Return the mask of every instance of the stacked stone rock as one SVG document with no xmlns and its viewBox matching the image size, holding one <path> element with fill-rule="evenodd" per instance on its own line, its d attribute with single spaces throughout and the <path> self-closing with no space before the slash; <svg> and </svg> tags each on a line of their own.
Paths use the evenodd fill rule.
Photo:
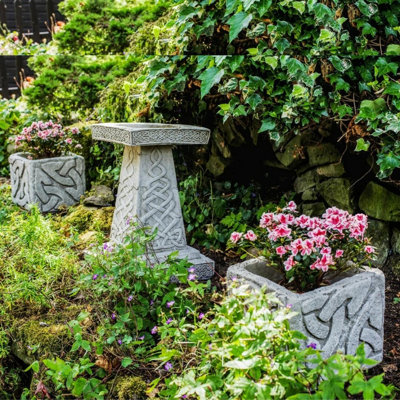
<svg viewBox="0 0 400 400">
<path fill-rule="evenodd" d="M 283 149 L 276 149 L 275 155 L 281 167 L 286 169 L 295 170 L 297 176 L 294 182 L 294 190 L 302 199 L 302 212 L 308 215 L 320 216 L 327 207 L 335 206 L 353 213 L 362 212 L 368 215 L 369 223 L 368 236 L 372 237 L 373 244 L 377 247 L 379 253 L 375 265 L 382 266 L 392 252 L 400 256 L 400 227 L 395 224 L 400 222 L 400 195 L 392 192 L 384 187 L 377 179 L 371 180 L 357 193 L 353 190 L 351 181 L 341 161 L 342 153 L 336 144 L 325 141 L 319 136 L 320 143 L 316 144 L 315 137 L 306 134 L 296 136 L 285 145 Z M 275 162 L 274 167 L 279 166 Z"/>
</svg>

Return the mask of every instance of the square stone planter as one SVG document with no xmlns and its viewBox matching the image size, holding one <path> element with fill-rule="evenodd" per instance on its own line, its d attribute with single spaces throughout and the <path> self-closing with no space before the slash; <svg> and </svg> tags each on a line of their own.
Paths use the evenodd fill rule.
<svg viewBox="0 0 400 400">
<path fill-rule="evenodd" d="M 378 269 L 367 268 L 350 271 L 332 279 L 332 284 L 301 294 L 293 292 L 278 284 L 282 277 L 278 271 L 266 265 L 265 259 L 257 258 L 234 265 L 228 268 L 227 274 L 228 282 L 235 278 L 257 290 L 265 286 L 268 292 L 274 292 L 284 306 L 291 305 L 292 310 L 299 313 L 290 320 L 291 329 L 299 331 L 308 337 L 308 343 L 316 343 L 318 349 L 322 350 L 322 357 L 327 358 L 338 351 L 348 354 L 354 354 L 360 343 L 364 342 L 367 357 L 380 362 L 383 357 L 383 331 L 385 296 L 385 281 L 384 274 Z"/>
<path fill-rule="evenodd" d="M 12 199 L 14 203 L 28 210 L 30 205 L 37 204 L 39 208 L 42 212 L 55 212 L 61 205 L 70 206 L 79 202 L 81 196 L 85 190 L 85 162 L 83 157 L 76 155 L 71 155 L 44 159 L 30 160 L 27 153 L 16 153 L 9 157 L 11 181 L 12 193 Z"/>
</svg>

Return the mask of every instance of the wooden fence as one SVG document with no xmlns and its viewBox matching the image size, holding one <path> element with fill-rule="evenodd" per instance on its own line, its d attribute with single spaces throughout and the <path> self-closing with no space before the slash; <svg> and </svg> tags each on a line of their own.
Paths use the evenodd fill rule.
<svg viewBox="0 0 400 400">
<path fill-rule="evenodd" d="M 58 4 L 63 0 L 0 0 L 0 22 L 1 26 L 6 27 L 8 31 L 14 31 L 18 32 L 19 37 L 25 36 L 32 39 L 36 42 L 40 42 L 44 39 L 50 40 L 51 36 L 50 29 L 55 21 L 63 20 L 62 16 L 58 11 Z M 18 95 L 20 91 L 18 85 L 21 84 L 21 76 L 32 76 L 33 72 L 27 67 L 27 57 L 23 56 L 4 56 L 0 54 L 0 95 L 5 98 L 9 98 L 13 94 Z"/>
<path fill-rule="evenodd" d="M 58 5 L 62 0 L 0 0 L 0 23 L 6 26 L 9 31 L 17 31 L 21 38 L 23 34 L 28 37 L 32 37 L 34 41 L 39 42 L 44 38 L 50 38 L 50 28 L 53 20 L 62 20 L 62 16 L 58 11 Z"/>
</svg>

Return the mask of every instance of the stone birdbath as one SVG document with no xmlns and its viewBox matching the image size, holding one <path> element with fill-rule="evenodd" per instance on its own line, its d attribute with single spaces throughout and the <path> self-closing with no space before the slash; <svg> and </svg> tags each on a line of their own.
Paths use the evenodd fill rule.
<svg viewBox="0 0 400 400">
<path fill-rule="evenodd" d="M 163 261 L 171 252 L 179 250 L 179 258 L 186 258 L 194 265 L 196 273 L 199 279 L 204 280 L 211 278 L 214 273 L 214 262 L 203 255 L 197 250 L 187 245 L 172 152 L 172 145 L 204 144 L 208 143 L 210 135 L 209 129 L 195 126 L 151 123 L 104 123 L 91 126 L 93 139 L 106 141 L 125 145 L 116 204 L 111 231 L 111 241 L 121 243 L 129 231 L 128 219 L 136 216 L 144 226 L 149 226 L 158 230 L 157 235 L 153 242 L 153 248 L 159 261 Z"/>
</svg>

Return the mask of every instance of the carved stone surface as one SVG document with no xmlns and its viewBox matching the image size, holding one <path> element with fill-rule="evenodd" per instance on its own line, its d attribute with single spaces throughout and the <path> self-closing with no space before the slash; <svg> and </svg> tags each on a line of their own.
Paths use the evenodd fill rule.
<svg viewBox="0 0 400 400">
<path fill-rule="evenodd" d="M 284 305 L 292 304 L 292 310 L 299 313 L 289 321 L 292 329 L 300 331 L 308 337 L 308 343 L 314 342 L 322 352 L 323 357 L 327 358 L 338 350 L 346 354 L 354 354 L 359 344 L 364 341 L 367 357 L 380 362 L 383 356 L 383 329 L 385 298 L 384 294 L 385 286 L 385 280 L 384 275 L 380 270 L 367 268 L 351 272 L 334 279 L 332 284 L 303 294 L 298 294 L 290 291 L 275 282 L 280 279 L 276 271 L 266 266 L 265 260 L 261 258 L 243 262 L 229 267 L 227 274 L 228 281 L 235 278 L 248 284 L 256 291 L 265 286 L 269 292 L 274 292 Z"/>
<path fill-rule="evenodd" d="M 111 241 L 122 243 L 130 228 L 127 222 L 132 218 L 138 218 L 142 225 L 157 228 L 157 235 L 153 242 L 153 247 L 156 253 L 155 259 L 162 262 L 172 251 L 179 250 L 179 258 L 186 258 L 194 265 L 196 273 L 199 279 L 204 280 L 211 278 L 214 272 L 214 262 L 203 255 L 197 250 L 187 245 L 173 158 L 171 144 L 204 144 L 208 142 L 210 131 L 205 128 L 181 125 L 149 124 L 130 124 L 119 123 L 115 124 L 99 124 L 91 126 L 93 138 L 97 139 L 126 144 L 124 152 L 116 205 L 111 231 Z"/>
<path fill-rule="evenodd" d="M 39 208 L 42 212 L 51 212 L 55 211 L 62 205 L 70 206 L 79 202 L 81 196 L 85 190 L 85 163 L 83 157 L 75 155 L 45 159 L 31 160 L 26 157 L 29 155 L 22 153 L 17 153 L 9 156 L 12 193 L 13 202 L 22 207 L 28 209 L 30 205 L 37 204 Z"/>
<path fill-rule="evenodd" d="M 91 126 L 92 134 L 93 139 L 123 144 L 133 146 L 146 146 L 163 145 L 186 144 L 207 144 L 210 136 L 210 130 L 206 128 L 194 126 L 151 123 L 105 123 L 101 124 L 95 124 Z"/>
</svg>

